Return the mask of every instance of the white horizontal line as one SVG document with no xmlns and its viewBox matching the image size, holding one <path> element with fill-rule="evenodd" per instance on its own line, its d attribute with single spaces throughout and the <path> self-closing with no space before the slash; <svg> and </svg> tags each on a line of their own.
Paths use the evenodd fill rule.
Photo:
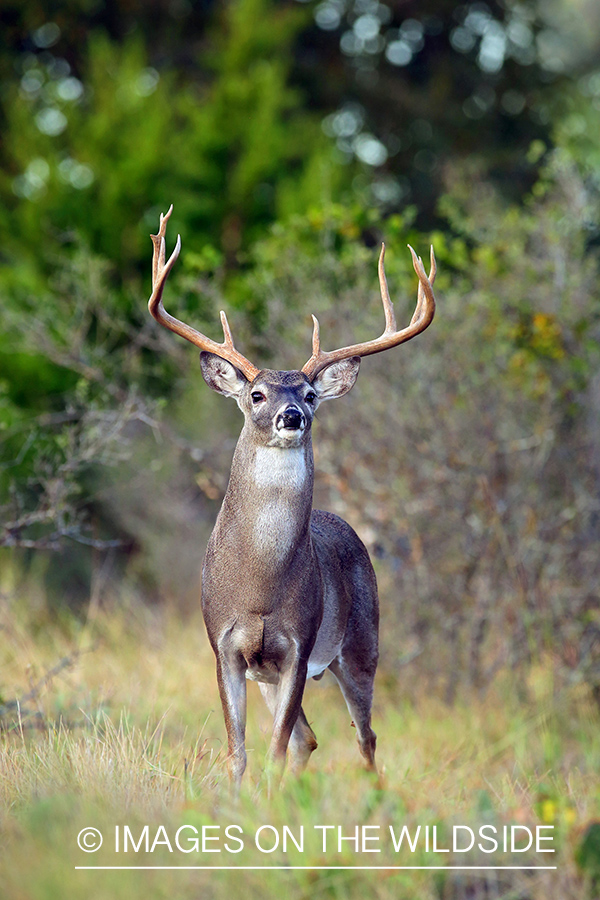
<svg viewBox="0 0 600 900">
<path fill-rule="evenodd" d="M 556 870 L 558 866 L 407 866 L 183 866 L 76 866 L 75 870 L 211 870 L 227 871 L 254 870 L 259 870 L 263 871 L 274 870 L 367 870 L 479 870 L 485 871 L 492 870 L 522 870 L 526 871 L 541 870 Z"/>
</svg>

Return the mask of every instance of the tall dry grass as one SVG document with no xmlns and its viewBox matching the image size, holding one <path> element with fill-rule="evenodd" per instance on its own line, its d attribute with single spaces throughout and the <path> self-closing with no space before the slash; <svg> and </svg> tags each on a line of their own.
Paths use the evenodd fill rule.
<svg viewBox="0 0 600 900">
<path fill-rule="evenodd" d="M 224 732 L 210 651 L 200 619 L 137 607 L 95 611 L 94 621 L 58 620 L 5 596 L 1 606 L 2 646 L 0 664 L 3 708 L 0 741 L 0 804 L 2 895 L 7 900 L 51 900 L 55 898 L 220 897 L 251 890 L 266 895 L 396 898 L 580 898 L 586 886 L 573 858 L 584 829 L 600 813 L 600 738 L 597 709 L 585 685 L 557 690 L 549 666 L 540 665 L 529 673 L 526 702 L 511 676 L 500 679 L 484 699 L 475 694 L 449 707 L 423 687 L 384 675 L 377 684 L 374 717 L 382 779 L 379 785 L 363 770 L 348 715 L 334 679 L 308 684 L 305 707 L 320 743 L 302 779 L 287 778 L 271 800 L 267 796 L 263 768 L 271 721 L 257 690 L 249 689 L 248 769 L 238 805 L 229 797 L 223 748 Z M 501 829 L 504 824 L 553 825 L 555 855 L 493 855 L 496 865 L 558 865 L 552 871 L 376 871 L 307 869 L 279 871 L 245 870 L 242 866 L 340 866 L 447 865 L 449 854 L 392 852 L 388 828 L 438 826 L 441 846 L 447 846 L 454 823 L 477 828 L 486 823 Z M 114 830 L 127 824 L 137 842 L 148 824 L 149 850 L 161 824 L 172 843 L 180 826 L 208 827 L 220 854 L 171 852 L 163 841 L 151 852 L 114 852 Z M 379 836 L 381 853 L 356 852 L 347 840 L 338 854 L 335 830 L 325 853 L 314 825 L 340 825 L 344 836 L 353 836 L 355 826 L 375 826 L 366 833 Z M 254 833 L 263 824 L 305 836 L 305 849 L 261 853 L 254 844 Z M 231 870 L 81 871 L 74 867 L 89 865 L 232 866 Z M 98 854 L 84 854 L 75 843 L 80 829 L 93 825 L 106 836 Z M 224 829 L 233 823 L 242 829 L 244 848 L 239 854 L 225 851 Z M 453 862 L 490 865 L 490 857 L 454 854 Z M 275 833 L 268 829 L 263 834 L 265 847 Z"/>
</svg>

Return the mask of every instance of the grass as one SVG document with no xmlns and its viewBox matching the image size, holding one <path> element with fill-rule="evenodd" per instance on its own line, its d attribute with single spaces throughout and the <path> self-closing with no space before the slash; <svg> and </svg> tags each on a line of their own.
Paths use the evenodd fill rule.
<svg viewBox="0 0 600 900">
<path fill-rule="evenodd" d="M 466 898 L 578 898 L 595 894 L 573 860 L 585 830 L 600 814 L 600 735 L 598 711 L 583 686 L 557 688 L 550 664 L 540 664 L 524 682 L 504 676 L 485 697 L 467 696 L 451 708 L 416 687 L 419 670 L 383 674 L 377 688 L 374 717 L 382 779 L 379 785 L 363 770 L 348 715 L 333 678 L 308 685 L 305 707 L 320 743 L 302 779 L 289 778 L 269 801 L 262 770 L 270 733 L 270 718 L 254 685 L 249 685 L 248 768 L 239 802 L 234 804 L 228 792 L 223 744 L 225 734 L 216 687 L 213 660 L 201 620 L 140 609 L 95 613 L 85 625 L 68 618 L 53 622 L 42 613 L 24 615 L 5 602 L 0 617 L 5 640 L 0 653 L 1 720 L 0 745 L 0 895 L 7 900 L 166 898 L 224 897 L 255 892 L 263 896 L 409 898 L 451 900 Z M 467 825 L 475 831 L 487 823 L 501 833 L 503 826 L 554 826 L 553 853 L 435 853 L 424 848 L 425 826 L 436 826 L 438 847 L 451 847 L 453 825 Z M 558 865 L 555 871 L 446 871 L 242 870 L 240 866 L 339 866 L 458 865 Z M 232 866 L 230 871 L 80 871 L 82 865 Z M 77 848 L 77 834 L 92 825 L 104 835 L 103 847 L 92 855 Z M 405 824 L 412 835 L 422 826 L 417 850 L 394 852 L 389 826 L 397 835 Z M 337 837 L 352 838 L 365 825 L 365 853 Z M 139 850 L 123 852 L 126 825 Z M 322 825 L 329 825 L 326 850 L 322 843 Z M 413 678 L 409 700 L 402 679 Z M 119 827 L 120 851 L 115 853 L 115 829 Z M 260 826 L 263 852 L 254 843 Z M 304 836 L 302 852 L 293 844 Z"/>
</svg>

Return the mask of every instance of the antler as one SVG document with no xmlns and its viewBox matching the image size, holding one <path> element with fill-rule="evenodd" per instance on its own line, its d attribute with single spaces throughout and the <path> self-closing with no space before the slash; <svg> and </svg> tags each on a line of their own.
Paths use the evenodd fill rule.
<svg viewBox="0 0 600 900">
<path fill-rule="evenodd" d="M 389 294 L 384 268 L 385 244 L 382 244 L 378 268 L 381 295 L 385 318 L 385 329 L 380 338 L 332 351 L 323 351 L 320 347 L 319 323 L 316 317 L 312 316 L 313 324 L 312 355 L 301 370 L 311 381 L 320 371 L 331 363 L 352 357 L 361 357 L 386 350 L 411 339 L 426 329 L 432 321 L 435 313 L 435 300 L 432 287 L 436 274 L 436 263 L 432 246 L 430 252 L 431 266 L 429 278 L 426 274 L 421 259 L 409 245 L 415 271 L 419 279 L 419 284 L 416 308 L 409 326 L 399 331 L 397 329 L 394 310 Z"/>
<path fill-rule="evenodd" d="M 211 352 L 230 362 L 240 370 L 252 382 L 260 370 L 235 349 L 231 332 L 225 312 L 221 311 L 220 316 L 224 334 L 224 343 L 217 343 L 196 330 L 167 313 L 162 302 L 163 288 L 170 272 L 179 255 L 181 248 L 181 240 L 179 234 L 173 253 L 165 264 L 166 251 L 165 238 L 167 223 L 173 209 L 172 204 L 167 213 L 160 215 L 159 233 L 151 236 L 153 247 L 152 294 L 148 303 L 149 312 L 160 324 L 194 344 L 201 349 Z"/>
</svg>

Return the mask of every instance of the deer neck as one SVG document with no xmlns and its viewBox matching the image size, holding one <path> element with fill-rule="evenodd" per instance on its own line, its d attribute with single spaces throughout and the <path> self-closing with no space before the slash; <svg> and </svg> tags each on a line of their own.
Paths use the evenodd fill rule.
<svg viewBox="0 0 600 900">
<path fill-rule="evenodd" d="M 217 526 L 220 532 L 245 551 L 269 560 L 270 565 L 285 564 L 290 555 L 309 544 L 314 472 L 312 446 L 309 434 L 304 443 L 296 447 L 282 448 L 259 445 L 243 429 L 235 450 L 228 487 L 218 519 Z"/>
</svg>

